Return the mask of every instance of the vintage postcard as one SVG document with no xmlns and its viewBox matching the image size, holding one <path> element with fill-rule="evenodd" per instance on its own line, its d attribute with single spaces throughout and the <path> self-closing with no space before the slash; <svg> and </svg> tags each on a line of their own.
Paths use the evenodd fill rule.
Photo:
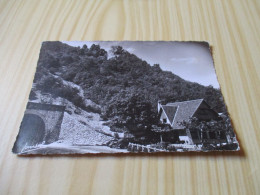
<svg viewBox="0 0 260 195">
<path fill-rule="evenodd" d="M 35 154 L 70 154 L 103 153 L 167 152 L 239 150 L 239 145 L 228 114 L 216 75 L 210 48 L 207 42 L 148 41 L 75 41 L 67 42 L 51 41 L 42 43 L 36 71 L 28 102 L 16 141 L 13 148 L 13 152 L 20 155 Z"/>
</svg>

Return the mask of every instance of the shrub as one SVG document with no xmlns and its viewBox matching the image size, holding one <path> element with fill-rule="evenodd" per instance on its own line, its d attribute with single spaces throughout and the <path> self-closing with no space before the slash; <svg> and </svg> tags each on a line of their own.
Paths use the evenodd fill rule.
<svg viewBox="0 0 260 195">
<path fill-rule="evenodd" d="M 37 82 L 36 87 L 38 89 L 42 91 L 42 92 L 46 92 L 53 93 L 55 90 L 60 88 L 61 87 L 61 83 L 60 80 L 52 76 L 48 75 L 49 76 L 42 76 L 39 82 Z"/>
<path fill-rule="evenodd" d="M 176 148 L 172 145 L 168 145 L 167 148 L 167 150 L 172 151 L 176 151 Z"/>
<path fill-rule="evenodd" d="M 79 92 L 78 89 L 73 88 L 69 86 L 64 86 L 64 84 L 61 88 L 56 90 L 57 94 L 56 95 L 64 98 L 70 101 L 72 101 L 76 94 Z"/>
<path fill-rule="evenodd" d="M 71 101 L 74 105 L 79 107 L 83 109 L 85 109 L 85 106 L 83 98 L 78 95 L 74 95 L 74 96 L 71 100 Z"/>
</svg>

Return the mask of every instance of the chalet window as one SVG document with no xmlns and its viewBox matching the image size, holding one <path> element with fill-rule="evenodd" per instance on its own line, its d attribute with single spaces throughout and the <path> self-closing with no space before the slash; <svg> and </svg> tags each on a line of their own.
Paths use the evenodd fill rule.
<svg viewBox="0 0 260 195">
<path fill-rule="evenodd" d="M 191 131 L 190 134 L 191 132 L 191 136 L 193 140 L 200 140 L 200 136 L 198 131 Z"/>
<path fill-rule="evenodd" d="M 209 135 L 210 139 L 215 139 L 216 137 L 215 132 L 209 132 Z"/>
<path fill-rule="evenodd" d="M 226 139 L 226 133 L 223 131 L 221 131 L 220 134 L 220 138 L 222 139 Z"/>
<path fill-rule="evenodd" d="M 185 130 L 178 130 L 178 135 L 181 136 L 187 136 L 187 134 Z"/>
<path fill-rule="evenodd" d="M 163 123 L 166 123 L 168 121 L 165 119 L 163 119 Z"/>
<path fill-rule="evenodd" d="M 207 132 L 203 132 L 202 135 L 203 139 L 208 139 L 208 137 Z"/>
<path fill-rule="evenodd" d="M 218 131 L 216 133 L 216 138 L 219 139 L 220 139 L 220 135 L 221 133 L 222 132 Z"/>
</svg>

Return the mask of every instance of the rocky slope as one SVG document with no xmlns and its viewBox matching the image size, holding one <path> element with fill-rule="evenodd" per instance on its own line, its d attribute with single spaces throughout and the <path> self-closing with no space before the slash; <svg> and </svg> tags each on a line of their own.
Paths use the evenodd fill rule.
<svg viewBox="0 0 260 195">
<path fill-rule="evenodd" d="M 97 113 L 88 112 L 76 106 L 71 102 L 65 99 L 59 97 L 55 98 L 52 97 L 51 94 L 41 94 L 40 91 L 35 91 L 36 96 L 34 100 L 31 100 L 31 102 L 40 103 L 44 103 L 58 105 L 62 105 L 66 106 L 65 112 L 61 126 L 61 130 L 58 143 L 63 143 L 71 145 L 104 145 L 111 140 L 113 140 L 113 137 L 100 133 L 103 131 L 110 131 L 109 127 L 104 125 L 99 114 Z M 90 100 L 87 100 L 88 104 L 92 104 Z"/>
</svg>

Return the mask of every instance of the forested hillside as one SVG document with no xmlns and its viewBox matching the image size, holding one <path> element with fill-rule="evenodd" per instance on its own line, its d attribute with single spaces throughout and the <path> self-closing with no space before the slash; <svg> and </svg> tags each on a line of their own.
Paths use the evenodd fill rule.
<svg viewBox="0 0 260 195">
<path fill-rule="evenodd" d="M 186 81 L 171 72 L 161 70 L 159 64 L 150 65 L 147 62 L 128 52 L 119 46 L 111 48 L 113 57 L 108 59 L 107 51 L 94 44 L 89 48 L 85 45 L 82 48 L 69 46 L 60 42 L 43 42 L 41 50 L 37 70 L 34 82 L 38 85 L 35 87 L 43 93 L 47 93 L 67 99 L 76 105 L 88 111 L 100 113 L 104 119 L 110 121 L 110 126 L 114 128 L 132 132 L 143 130 L 149 130 L 152 124 L 157 124 L 157 103 L 159 99 L 165 103 L 169 102 L 182 101 L 203 98 L 214 109 L 218 112 L 226 112 L 222 96 L 219 90 L 215 89 L 211 86 L 206 87 L 199 84 Z M 64 86 L 60 78 L 66 81 L 72 82 L 80 86 L 83 90 L 83 95 L 80 96 L 76 88 Z M 83 101 L 88 98 L 101 107 L 86 106 Z"/>
</svg>

